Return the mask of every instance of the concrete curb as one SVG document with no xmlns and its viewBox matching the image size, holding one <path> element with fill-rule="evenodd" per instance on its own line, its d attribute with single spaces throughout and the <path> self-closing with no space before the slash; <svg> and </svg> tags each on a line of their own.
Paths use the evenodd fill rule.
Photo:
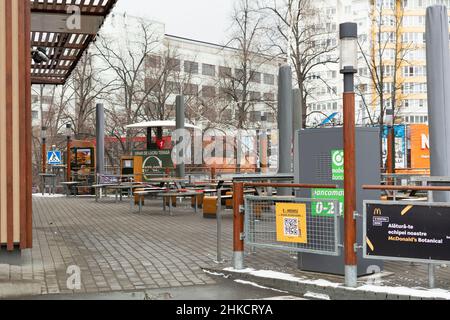
<svg viewBox="0 0 450 320">
<path fill-rule="evenodd" d="M 41 295 L 41 282 L 33 281 L 16 281 L 12 282 L 8 281 L 0 281 L 0 299 L 11 299 L 18 298 L 26 296 L 30 297 L 32 296 Z"/>
<path fill-rule="evenodd" d="M 305 294 L 310 293 L 316 294 L 319 296 L 328 296 L 332 300 L 446 300 L 439 298 L 431 298 L 411 296 L 377 292 L 358 290 L 342 287 L 329 287 L 312 284 L 307 284 L 288 280 L 271 278 L 266 278 L 255 276 L 250 274 L 221 270 L 223 269 L 204 268 L 204 270 L 217 274 L 222 274 L 229 277 L 229 279 L 238 279 L 256 283 L 260 285 L 284 291 L 287 291 L 293 294 L 304 296 Z M 312 301 L 311 297 L 306 297 Z"/>
</svg>

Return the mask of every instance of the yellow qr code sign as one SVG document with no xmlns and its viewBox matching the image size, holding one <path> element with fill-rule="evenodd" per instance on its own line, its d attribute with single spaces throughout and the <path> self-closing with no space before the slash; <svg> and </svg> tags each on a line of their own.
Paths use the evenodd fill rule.
<svg viewBox="0 0 450 320">
<path fill-rule="evenodd" d="M 276 216 L 277 238 L 277 242 L 308 244 L 307 231 L 307 223 L 306 204 L 288 203 L 276 203 Z"/>
</svg>

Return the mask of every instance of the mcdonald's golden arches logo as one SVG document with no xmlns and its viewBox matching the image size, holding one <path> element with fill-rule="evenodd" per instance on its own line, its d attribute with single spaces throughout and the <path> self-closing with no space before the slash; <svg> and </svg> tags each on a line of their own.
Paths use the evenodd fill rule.
<svg viewBox="0 0 450 320">
<path fill-rule="evenodd" d="M 380 208 L 376 208 L 374 211 L 374 215 L 379 216 L 383 215 L 382 214 L 382 210 Z"/>
</svg>

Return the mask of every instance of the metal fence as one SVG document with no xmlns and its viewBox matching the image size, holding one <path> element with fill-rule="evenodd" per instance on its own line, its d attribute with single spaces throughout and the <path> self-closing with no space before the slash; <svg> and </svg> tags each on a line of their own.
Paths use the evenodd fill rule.
<svg viewBox="0 0 450 320">
<path fill-rule="evenodd" d="M 339 201 L 335 200 L 313 199 L 305 199 L 290 197 L 269 197 L 247 196 L 245 200 L 245 243 L 253 247 L 268 248 L 292 252 L 299 252 L 310 253 L 333 256 L 339 256 L 340 245 L 339 222 L 340 216 Z M 277 228 L 277 217 L 276 206 L 281 203 L 287 203 L 304 204 L 306 208 L 306 225 L 307 239 L 306 243 L 295 243 L 278 241 Z"/>
</svg>

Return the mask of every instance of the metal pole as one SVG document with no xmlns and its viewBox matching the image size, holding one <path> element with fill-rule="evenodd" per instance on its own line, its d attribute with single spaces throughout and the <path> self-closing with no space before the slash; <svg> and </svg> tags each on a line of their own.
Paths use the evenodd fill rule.
<svg viewBox="0 0 450 320">
<path fill-rule="evenodd" d="M 393 147 L 395 150 L 395 134 L 393 130 L 391 130 L 391 126 L 390 125 L 388 130 L 387 149 L 387 157 L 386 166 L 388 177 L 388 185 L 395 185 L 395 179 L 394 181 L 393 176 L 395 173 L 395 162 L 394 158 L 396 154 L 392 152 Z"/>
<path fill-rule="evenodd" d="M 345 263 L 345 284 L 349 287 L 357 287 L 357 257 L 356 253 L 357 247 L 355 211 L 356 213 L 356 164 L 355 147 L 356 143 L 355 130 L 355 103 L 354 80 L 354 75 L 357 71 L 355 65 L 343 65 L 341 72 L 344 76 L 344 92 L 343 96 L 344 120 L 343 136 L 344 144 L 344 190 L 345 194 L 344 209 L 344 241 Z M 340 38 L 343 39 L 347 38 L 357 40 L 357 24 L 351 23 L 345 23 L 340 25 Z"/>
<path fill-rule="evenodd" d="M 446 7 L 442 5 L 435 5 L 427 8 L 426 15 L 426 45 L 428 97 L 429 126 L 430 132 L 431 176 L 450 176 L 450 147 L 448 143 L 450 139 L 450 131 L 448 125 L 450 122 L 450 90 L 447 89 L 450 84 L 450 64 L 448 11 Z M 436 202 L 450 202 L 450 192 L 440 192 L 435 195 Z"/>
<path fill-rule="evenodd" d="M 429 264 L 428 267 L 428 273 L 429 285 L 430 289 L 434 289 L 435 287 L 435 265 L 433 264 Z"/>
<path fill-rule="evenodd" d="M 101 175 L 105 173 L 105 123 L 104 108 L 103 104 L 97 104 L 96 107 L 96 168 L 97 174 Z"/>
<path fill-rule="evenodd" d="M 293 161 L 292 157 L 293 133 L 293 104 L 292 81 L 292 75 L 291 66 L 285 65 L 280 67 L 279 72 L 279 77 L 278 108 L 278 119 L 279 141 L 279 155 L 278 159 L 279 167 L 278 173 L 283 174 L 287 174 L 292 173 L 292 167 Z M 292 189 L 285 189 L 278 189 L 278 195 L 283 196 L 288 196 L 292 195 Z"/>
<path fill-rule="evenodd" d="M 71 139 L 68 135 L 67 140 L 67 175 L 67 179 L 65 179 L 69 182 L 71 182 Z"/>
<path fill-rule="evenodd" d="M 216 219 L 217 217 L 217 260 L 218 264 L 223 262 L 222 257 L 222 189 L 220 189 L 222 188 L 218 189 L 217 210 Z"/>
<path fill-rule="evenodd" d="M 302 94 L 300 89 L 297 88 L 293 90 L 293 132 L 294 136 L 297 131 L 303 129 L 303 99 Z"/>
<path fill-rule="evenodd" d="M 434 289 L 435 287 L 435 269 L 437 267 L 433 264 L 429 264 L 428 267 L 428 273 L 429 285 L 430 289 Z M 428 191 L 428 202 L 434 202 L 434 195 L 433 191 Z M 427 185 L 429 184 L 426 181 Z"/>
<path fill-rule="evenodd" d="M 46 168 L 47 164 L 46 162 L 47 160 L 46 149 L 47 149 L 46 145 L 46 141 L 45 137 L 42 141 L 42 173 L 44 173 L 45 174 L 47 170 Z"/>
<path fill-rule="evenodd" d="M 241 208 L 244 204 L 244 184 L 240 182 L 238 183 L 234 183 L 233 192 L 233 208 L 234 212 L 233 217 L 233 263 L 234 269 L 239 270 L 244 269 L 244 241 L 243 237 L 244 227 L 244 214 L 241 210 Z"/>
<path fill-rule="evenodd" d="M 184 98 L 181 94 L 176 97 L 176 129 L 180 131 L 184 130 L 185 128 L 185 111 Z M 183 150 L 178 150 L 178 155 L 179 155 L 182 162 L 176 165 L 176 176 L 179 178 L 184 178 L 185 176 L 185 158 L 184 160 L 185 155 L 185 151 Z M 178 141 L 175 142 L 178 144 L 180 144 L 184 138 L 183 134 L 182 136 L 178 137 Z"/>
<path fill-rule="evenodd" d="M 149 127 L 147 128 L 146 141 L 147 150 L 151 150 L 152 146 L 152 129 L 153 128 Z"/>
</svg>

